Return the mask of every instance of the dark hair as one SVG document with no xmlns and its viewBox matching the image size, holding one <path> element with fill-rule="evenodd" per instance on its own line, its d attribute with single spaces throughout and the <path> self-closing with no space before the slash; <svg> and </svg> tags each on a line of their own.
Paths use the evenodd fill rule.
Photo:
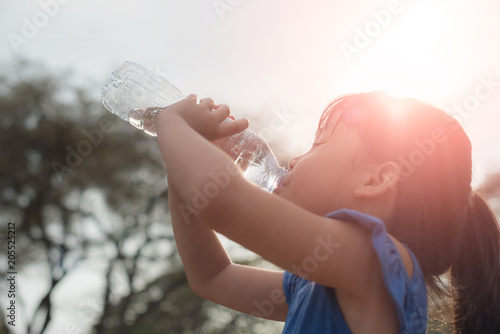
<svg viewBox="0 0 500 334">
<path fill-rule="evenodd" d="M 345 95 L 330 103 L 320 120 L 320 126 L 328 122 L 333 114 L 340 113 L 339 120 L 358 129 L 370 157 L 378 162 L 393 161 L 399 164 L 401 176 L 398 186 L 398 199 L 392 214 L 385 221 L 388 232 L 410 248 L 417 258 L 422 268 L 430 294 L 435 293 L 442 294 L 439 283 L 447 285 L 454 304 L 455 329 L 457 333 L 500 333 L 500 236 L 499 227 L 494 215 L 484 200 L 471 189 L 472 170 L 471 147 L 470 140 L 458 122 L 441 110 L 415 99 L 393 97 L 381 92 Z M 441 279 L 445 273 L 449 274 L 448 281 Z"/>
<path fill-rule="evenodd" d="M 499 252 L 499 236 L 498 225 L 488 205 L 479 194 L 473 192 L 466 216 L 466 220 L 459 242 L 461 246 L 458 250 L 458 255 L 453 264 L 450 275 L 455 291 L 455 318 L 456 326 L 464 333 L 500 333 L 500 299 L 499 262 L 498 258 Z"/>
</svg>

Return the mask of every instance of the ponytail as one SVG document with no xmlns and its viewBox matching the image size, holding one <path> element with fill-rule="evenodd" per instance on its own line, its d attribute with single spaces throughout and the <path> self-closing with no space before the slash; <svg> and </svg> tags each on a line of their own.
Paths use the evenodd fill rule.
<svg viewBox="0 0 500 334">
<path fill-rule="evenodd" d="M 489 206 L 479 194 L 472 192 L 470 203 L 466 214 L 465 221 L 459 242 L 457 243 L 458 255 L 456 260 L 451 269 L 451 282 L 453 286 L 454 302 L 454 316 L 456 333 L 466 334 L 473 333 L 500 333 L 500 233 L 497 221 Z"/>
</svg>

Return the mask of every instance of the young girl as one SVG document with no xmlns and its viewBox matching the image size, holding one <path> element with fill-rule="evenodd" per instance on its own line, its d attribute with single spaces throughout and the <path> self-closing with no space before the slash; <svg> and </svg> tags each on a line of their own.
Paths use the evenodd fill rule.
<svg viewBox="0 0 500 334">
<path fill-rule="evenodd" d="M 230 157 L 209 142 L 244 130 L 249 124 L 243 119 L 221 124 L 229 115 L 229 107 L 223 104 L 215 108 L 212 99 L 197 100 L 195 94 L 164 109 L 156 121 L 159 146 L 167 170 L 172 221 L 176 242 L 192 289 L 200 296 L 239 311 L 273 320 L 286 321 L 283 333 L 425 333 L 427 328 L 427 290 L 436 292 L 444 284 L 453 299 L 456 333 L 500 333 L 499 229 L 493 214 L 480 196 L 471 189 L 471 145 L 460 124 L 440 110 L 412 99 L 395 98 L 382 93 L 364 93 L 339 97 L 328 106 L 320 120 L 313 145 L 308 152 L 291 160 L 289 164 L 290 173 L 283 187 L 270 194 L 249 183 L 237 169 Z M 213 231 L 219 232 L 280 267 L 285 271 L 271 271 L 233 264 Z M 438 280 L 446 272 L 449 278 Z"/>
</svg>

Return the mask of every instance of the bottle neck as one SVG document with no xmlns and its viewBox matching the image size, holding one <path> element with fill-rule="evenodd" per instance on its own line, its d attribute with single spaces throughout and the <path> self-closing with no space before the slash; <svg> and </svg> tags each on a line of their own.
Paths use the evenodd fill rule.
<svg viewBox="0 0 500 334">
<path fill-rule="evenodd" d="M 289 172 L 285 169 L 284 168 L 277 165 L 275 169 L 271 175 L 272 175 L 272 180 L 270 180 L 269 185 L 268 191 L 272 193 L 273 193 L 276 188 L 283 186 L 286 179 L 289 174 Z"/>
</svg>

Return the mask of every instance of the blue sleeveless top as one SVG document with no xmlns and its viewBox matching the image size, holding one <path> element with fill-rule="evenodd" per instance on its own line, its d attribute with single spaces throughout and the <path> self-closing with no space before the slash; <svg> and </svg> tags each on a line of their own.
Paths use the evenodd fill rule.
<svg viewBox="0 0 500 334">
<path fill-rule="evenodd" d="M 393 300 L 396 307 L 400 326 L 399 334 L 427 333 L 427 299 L 426 288 L 422 271 L 413 253 L 407 248 L 412 258 L 413 264 L 413 274 L 411 279 L 407 274 L 403 261 L 395 245 L 387 233 L 383 221 L 375 217 L 352 210 L 344 209 L 327 214 L 327 217 L 360 224 L 372 232 L 372 244 L 377 254 L 381 264 L 384 281 L 388 291 Z M 338 304 L 334 289 L 315 283 L 285 271 L 283 282 L 286 300 L 289 310 L 283 331 L 284 334 L 300 334 L 351 333 Z"/>
</svg>

